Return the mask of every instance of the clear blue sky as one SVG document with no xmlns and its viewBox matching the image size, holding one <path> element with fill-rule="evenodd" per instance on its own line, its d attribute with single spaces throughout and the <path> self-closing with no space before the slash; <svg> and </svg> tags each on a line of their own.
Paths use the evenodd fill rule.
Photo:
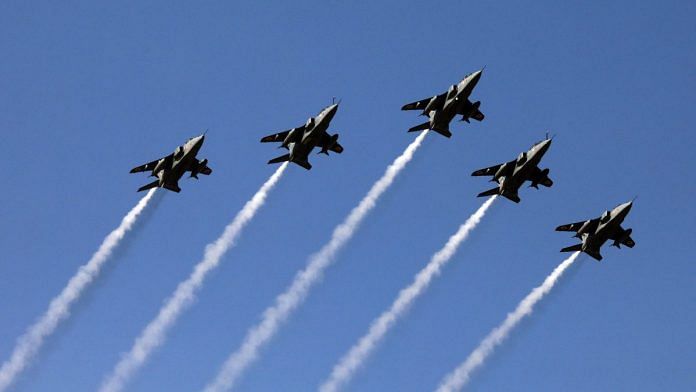
<svg viewBox="0 0 696 392">
<path fill-rule="evenodd" d="M 543 162 L 555 184 L 551 189 L 521 191 L 522 204 L 499 200 L 450 265 L 379 348 L 349 386 L 352 391 L 420 391 L 432 389 L 563 257 L 557 250 L 575 241 L 553 227 L 589 217 L 639 195 L 625 226 L 634 228 L 635 249 L 605 248 L 602 264 L 585 257 L 472 381 L 471 390 L 696 390 L 696 304 L 694 242 L 696 55 L 696 3 L 688 1 L 544 2 L 317 2 L 206 2 L 184 7 L 167 1 L 106 3 L 9 1 L 0 4 L 0 159 L 3 169 L 0 197 L 0 357 L 6 360 L 15 342 L 140 197 L 134 190 L 147 182 L 145 176 L 127 174 L 131 167 L 164 155 L 191 136 L 210 128 L 201 156 L 209 158 L 213 176 L 183 181 L 181 194 L 168 193 L 95 284 L 15 386 L 18 391 L 93 391 L 181 279 L 185 278 L 204 250 L 274 169 L 264 163 L 280 151 L 257 142 L 265 134 L 299 125 L 337 97 L 344 100 L 332 124 L 346 150 L 342 155 L 312 157 L 312 172 L 293 166 L 201 292 L 197 302 L 172 331 L 167 342 L 129 386 L 132 391 L 190 391 L 203 387 L 275 297 L 393 160 L 415 136 L 404 131 L 422 119 L 398 109 L 402 104 L 440 92 L 469 72 L 487 66 L 474 95 L 487 117 L 483 123 L 454 125 L 452 140 L 432 135 L 306 302 L 244 377 L 240 391 L 312 390 L 327 376 L 334 363 L 482 201 L 474 196 L 491 185 L 469 175 L 473 170 L 511 159 L 550 132 L 558 135 Z"/>
</svg>

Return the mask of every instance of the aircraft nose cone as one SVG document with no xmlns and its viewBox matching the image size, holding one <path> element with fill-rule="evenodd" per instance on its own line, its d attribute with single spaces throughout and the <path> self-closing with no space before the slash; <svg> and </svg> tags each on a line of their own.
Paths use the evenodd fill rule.
<svg viewBox="0 0 696 392">
<path fill-rule="evenodd" d="M 482 75 L 483 69 L 477 71 L 475 71 L 472 76 L 472 78 L 474 81 L 478 81 Z"/>
<path fill-rule="evenodd" d="M 326 109 L 326 112 L 325 117 L 329 119 L 330 120 L 333 118 L 336 113 L 338 109 L 338 104 L 336 103 L 334 104 L 333 104 Z"/>
<path fill-rule="evenodd" d="M 538 152 L 543 153 L 547 151 L 551 144 L 551 139 L 545 139 L 532 147 L 532 150 Z"/>
<path fill-rule="evenodd" d="M 626 214 L 628 214 L 632 207 L 633 203 L 633 201 L 630 201 L 625 203 L 620 206 L 621 212 L 621 213 Z"/>
</svg>

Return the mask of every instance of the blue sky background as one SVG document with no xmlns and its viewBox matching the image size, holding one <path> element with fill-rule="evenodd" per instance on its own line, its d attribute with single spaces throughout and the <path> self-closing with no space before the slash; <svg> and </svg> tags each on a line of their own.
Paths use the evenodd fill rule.
<svg viewBox="0 0 696 392">
<path fill-rule="evenodd" d="M 491 185 L 469 174 L 474 170 L 511 159 L 550 132 L 558 135 L 543 162 L 555 183 L 554 188 L 521 190 L 522 204 L 499 200 L 440 277 L 378 349 L 348 388 L 360 391 L 430 391 L 564 256 L 557 251 L 575 241 L 553 227 L 591 217 L 639 195 L 625 226 L 634 228 L 635 248 L 621 251 L 606 246 L 602 264 L 583 256 L 553 292 L 472 380 L 471 390 L 696 390 L 696 266 L 693 254 L 696 73 L 696 3 L 688 1 L 632 2 L 369 2 L 201 2 L 191 7 L 164 1 L 86 2 L 6 2 L 0 3 L 0 159 L 4 168 L 0 204 L 0 357 L 7 359 L 16 341 L 141 196 L 134 191 L 149 180 L 127 172 L 132 167 L 168 153 L 188 138 L 210 128 L 201 156 L 209 158 L 214 174 L 199 181 L 183 180 L 181 194 L 167 193 L 84 297 L 14 387 L 19 391 L 93 391 L 172 291 L 243 204 L 275 169 L 264 163 L 281 152 L 257 141 L 261 136 L 298 125 L 339 96 L 343 101 L 333 125 L 347 151 L 340 155 L 312 157 L 312 172 L 293 165 L 218 270 L 210 276 L 195 305 L 182 317 L 165 344 L 127 388 L 134 391 L 188 391 L 202 388 L 267 307 L 390 163 L 416 136 L 404 131 L 423 120 L 398 109 L 402 104 L 441 92 L 472 70 L 487 66 L 474 95 L 487 117 L 483 123 L 454 125 L 452 140 L 432 134 L 308 299 L 241 381 L 240 391 L 314 390 L 339 358 L 452 233 L 484 201 L 474 196 Z"/>
</svg>

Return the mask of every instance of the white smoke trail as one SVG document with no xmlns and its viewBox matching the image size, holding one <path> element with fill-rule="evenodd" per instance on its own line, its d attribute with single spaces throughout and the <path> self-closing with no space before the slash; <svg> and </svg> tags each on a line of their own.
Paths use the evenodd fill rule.
<svg viewBox="0 0 696 392">
<path fill-rule="evenodd" d="M 166 334 L 176 321 L 185 308 L 193 302 L 196 292 L 202 285 L 204 280 L 208 273 L 218 266 L 222 256 L 233 246 L 242 230 L 250 221 L 258 210 L 264 204 L 268 194 L 280 179 L 288 164 L 284 162 L 237 214 L 218 239 L 206 246 L 203 259 L 196 265 L 188 278 L 179 284 L 173 294 L 160 309 L 156 318 L 150 322 L 135 341 L 131 349 L 118 363 L 108 377 L 104 381 L 100 389 L 103 392 L 111 392 L 120 391 L 134 374 L 146 361 L 154 349 L 161 345 L 166 338 Z"/>
<path fill-rule="evenodd" d="M 482 206 L 463 223 L 455 234 L 451 236 L 442 249 L 433 255 L 430 261 L 414 278 L 413 282 L 407 287 L 401 290 L 389 309 L 383 313 L 371 323 L 368 333 L 363 336 L 334 367 L 330 376 L 320 387 L 320 392 L 335 392 L 348 382 L 395 323 L 409 309 L 413 302 L 417 298 L 427 289 L 433 278 L 439 274 L 441 270 L 456 252 L 460 244 L 467 238 L 469 234 L 479 223 L 497 196 L 493 196 L 484 202 Z"/>
<path fill-rule="evenodd" d="M 21 371 L 25 369 L 40 349 L 45 339 L 55 331 L 59 322 L 68 317 L 70 313 L 70 308 L 75 301 L 80 298 L 82 293 L 98 276 L 102 267 L 125 236 L 133 227 L 137 219 L 148 204 L 157 189 L 151 189 L 122 220 L 119 226 L 108 235 L 97 250 L 86 264 L 82 265 L 57 297 L 52 300 L 47 310 L 36 323 L 29 327 L 25 333 L 19 338 L 10 358 L 0 367 L 0 391 L 5 391 L 14 381 Z"/>
<path fill-rule="evenodd" d="M 364 218 L 375 206 L 379 198 L 389 187 L 397 176 L 411 159 L 427 134 L 427 131 L 420 134 L 393 163 L 389 166 L 384 174 L 372 187 L 367 194 L 342 223 L 336 227 L 329 242 L 311 257 L 306 268 L 297 274 L 289 288 L 275 299 L 275 304 L 264 311 L 261 323 L 249 330 L 240 348 L 227 359 L 216 377 L 206 388 L 208 392 L 229 390 L 249 365 L 258 357 L 260 348 L 272 338 L 278 330 L 281 323 L 287 319 L 293 310 L 301 304 L 311 288 L 322 276 L 324 271 L 333 261 L 338 251 L 347 243 L 361 223 Z"/>
<path fill-rule="evenodd" d="M 437 390 L 439 392 L 451 392 L 460 390 L 467 384 L 470 379 L 472 372 L 482 365 L 489 355 L 492 354 L 496 347 L 503 342 L 518 323 L 526 316 L 532 313 L 534 307 L 554 286 L 564 272 L 579 256 L 580 252 L 575 252 L 554 269 L 552 273 L 547 277 L 541 285 L 535 288 L 521 301 L 513 312 L 508 314 L 503 323 L 494 329 L 484 338 L 476 349 L 451 373 L 443 380 Z"/>
</svg>

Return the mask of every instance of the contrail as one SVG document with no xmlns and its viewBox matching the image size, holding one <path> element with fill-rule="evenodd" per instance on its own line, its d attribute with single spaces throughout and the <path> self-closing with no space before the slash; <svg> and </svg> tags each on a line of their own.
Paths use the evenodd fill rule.
<svg viewBox="0 0 696 392">
<path fill-rule="evenodd" d="M 417 298 L 427 289 L 433 278 L 439 274 L 441 270 L 456 252 L 459 246 L 479 223 L 497 196 L 493 196 L 484 202 L 482 206 L 463 223 L 455 234 L 451 236 L 443 248 L 433 255 L 430 261 L 414 278 L 413 282 L 407 287 L 402 289 L 390 308 L 373 321 L 368 331 L 348 352 L 334 367 L 330 376 L 320 387 L 320 392 L 335 392 L 347 383 L 364 362 L 393 325 L 409 309 L 413 302 Z"/>
<path fill-rule="evenodd" d="M 14 382 L 16 377 L 28 366 L 41 347 L 45 339 L 54 332 L 60 322 L 69 316 L 71 307 L 75 301 L 79 299 L 84 290 L 97 278 L 101 269 L 128 232 L 132 229 L 135 223 L 153 196 L 156 189 L 151 189 L 122 220 L 119 226 L 108 235 L 97 250 L 86 264 L 82 265 L 64 288 L 59 295 L 52 300 L 47 310 L 18 340 L 10 358 L 0 367 L 0 391 L 4 391 Z"/>
<path fill-rule="evenodd" d="M 297 308 L 303 301 L 311 288 L 322 276 L 324 271 L 334 260 L 337 253 L 350 239 L 365 217 L 375 206 L 379 198 L 389 187 L 397 176 L 411 159 L 427 134 L 427 131 L 420 134 L 393 163 L 389 166 L 384 174 L 372 187 L 367 194 L 340 225 L 335 228 L 330 241 L 311 257 L 306 268 L 298 273 L 287 290 L 276 298 L 275 304 L 264 311 L 261 323 L 249 330 L 240 348 L 227 359 L 216 377 L 206 388 L 207 392 L 222 391 L 232 388 L 245 369 L 259 356 L 259 349 L 273 337 L 278 330 L 281 323 L 287 319 L 293 310 Z"/>
<path fill-rule="evenodd" d="M 472 372 L 482 365 L 486 359 L 495 349 L 499 345 L 505 340 L 516 325 L 521 321 L 523 317 L 532 313 L 534 307 L 554 286 L 564 272 L 579 256 L 580 252 L 575 252 L 554 269 L 552 273 L 547 277 L 541 285 L 535 288 L 521 301 L 513 312 L 508 314 L 503 323 L 494 329 L 484 338 L 476 349 L 454 371 L 444 378 L 437 390 L 439 392 L 449 392 L 461 390 L 467 384 L 470 379 Z"/>
<path fill-rule="evenodd" d="M 160 309 L 156 318 L 150 322 L 135 341 L 130 351 L 125 354 L 102 384 L 100 390 L 104 392 L 120 391 L 134 374 L 146 361 L 154 349 L 163 343 L 169 330 L 183 311 L 193 302 L 196 292 L 202 285 L 206 275 L 219 265 L 221 258 L 235 243 L 242 230 L 250 221 L 265 201 L 268 194 L 280 179 L 288 164 L 284 162 L 237 214 L 218 239 L 206 246 L 203 258 L 194 268 L 189 277 L 178 285 L 174 293 Z"/>
</svg>

